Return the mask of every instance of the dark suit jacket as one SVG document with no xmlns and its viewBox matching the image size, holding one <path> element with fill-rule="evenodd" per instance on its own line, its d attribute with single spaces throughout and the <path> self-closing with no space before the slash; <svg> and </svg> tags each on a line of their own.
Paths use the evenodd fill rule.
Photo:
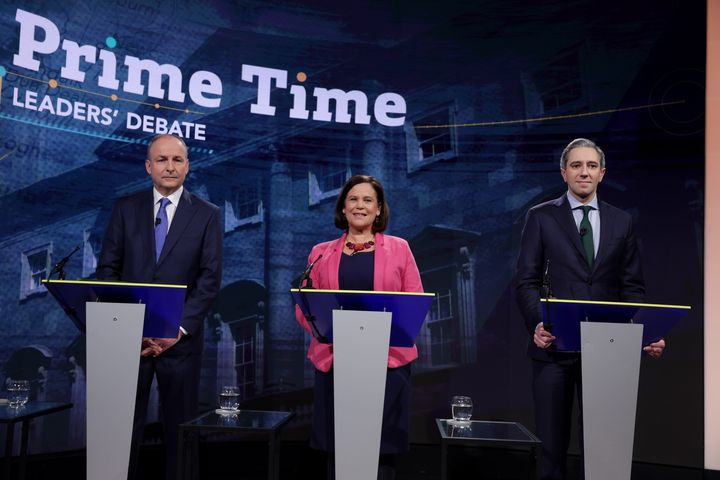
<svg viewBox="0 0 720 480">
<path fill-rule="evenodd" d="M 188 334 L 163 355 L 174 356 L 201 352 L 203 344 L 203 327 L 204 317 L 220 288 L 221 278 L 222 234 L 219 208 L 184 190 L 171 224 L 159 261 L 155 263 L 155 250 L 152 188 L 117 201 L 105 236 L 97 268 L 98 280 L 149 283 L 176 284 L 188 285 L 181 324 Z"/>
<path fill-rule="evenodd" d="M 638 302 L 644 301 L 645 290 L 636 238 L 633 229 L 631 215 L 604 202 L 599 202 L 600 228 L 600 242 L 593 268 L 589 267 L 584 256 L 582 243 L 566 195 L 536 206 L 528 211 L 523 231 L 517 267 L 516 286 L 517 300 L 523 315 L 527 330 L 532 335 L 538 323 L 542 321 L 540 306 L 540 293 L 545 262 L 549 259 L 549 278 L 554 297 L 563 299 Z M 531 357 L 541 360 L 553 360 L 556 354 L 536 347 L 531 338 L 528 350 Z"/>
</svg>

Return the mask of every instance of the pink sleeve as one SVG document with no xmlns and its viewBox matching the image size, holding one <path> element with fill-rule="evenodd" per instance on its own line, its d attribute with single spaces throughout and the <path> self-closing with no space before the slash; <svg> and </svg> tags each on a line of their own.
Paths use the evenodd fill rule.
<svg viewBox="0 0 720 480">
<path fill-rule="evenodd" d="M 403 282 L 402 291 L 407 292 L 424 292 L 418 268 L 413 255 L 409 247 L 409 245 L 405 244 L 406 252 L 406 261 L 403 273 Z"/>
</svg>

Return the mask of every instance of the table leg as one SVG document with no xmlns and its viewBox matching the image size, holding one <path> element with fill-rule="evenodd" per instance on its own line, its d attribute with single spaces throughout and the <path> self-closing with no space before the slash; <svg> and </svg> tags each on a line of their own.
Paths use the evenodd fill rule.
<svg viewBox="0 0 720 480">
<path fill-rule="evenodd" d="M 6 425 L 6 441 L 4 463 L 4 467 L 3 478 L 6 480 L 10 480 L 11 476 L 11 469 L 13 449 L 14 434 L 15 422 L 11 422 Z"/>
<path fill-rule="evenodd" d="M 19 471 L 18 478 L 20 480 L 24 480 L 25 474 L 27 452 L 29 432 L 29 424 L 31 420 L 27 419 L 22 422 L 21 444 L 20 455 Z"/>
<path fill-rule="evenodd" d="M 447 443 L 443 440 L 441 440 L 441 480 L 447 480 Z"/>
<path fill-rule="evenodd" d="M 540 479 L 540 461 L 539 456 L 541 452 L 541 445 L 539 446 L 533 446 L 531 450 L 532 460 L 532 472 L 534 472 L 534 479 Z"/>
<path fill-rule="evenodd" d="M 185 472 L 188 465 L 185 460 L 186 454 L 185 441 L 186 443 L 186 433 L 182 426 L 179 426 L 178 433 L 178 447 L 176 466 L 176 476 L 177 480 L 182 480 L 186 477 Z"/>
<path fill-rule="evenodd" d="M 279 476 L 279 465 L 278 444 L 277 446 L 278 438 L 278 432 L 274 431 L 271 436 L 269 441 L 268 462 L 268 480 L 278 480 Z"/>
</svg>

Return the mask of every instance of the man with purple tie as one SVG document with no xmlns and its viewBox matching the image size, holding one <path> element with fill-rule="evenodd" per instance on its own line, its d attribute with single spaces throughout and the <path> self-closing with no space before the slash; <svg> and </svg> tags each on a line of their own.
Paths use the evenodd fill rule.
<svg viewBox="0 0 720 480">
<path fill-rule="evenodd" d="M 141 356 L 136 401 L 129 478 L 135 478 L 139 445 L 142 438 L 153 377 L 157 378 L 166 451 L 166 475 L 168 479 L 176 479 L 176 455 L 179 424 L 192 418 L 197 412 L 204 318 L 220 288 L 221 278 L 222 232 L 219 208 L 184 189 L 183 184 L 189 170 L 187 148 L 182 139 L 173 135 L 159 135 L 150 140 L 145 167 L 152 180 L 153 188 L 119 199 L 114 208 L 103 243 L 97 269 L 98 280 L 144 283 L 177 284 L 188 285 L 179 332 L 174 339 L 144 338 L 139 349 Z"/>
<path fill-rule="evenodd" d="M 640 258 L 631 215 L 598 199 L 597 188 L 606 173 L 604 152 L 589 139 L 579 138 L 569 143 L 560 157 L 560 173 L 569 190 L 559 198 L 532 207 L 527 213 L 517 265 L 516 286 L 517 299 L 529 335 L 528 354 L 532 360 L 533 381 L 532 386 L 537 435 L 543 443 L 540 461 L 540 478 L 545 479 L 566 479 L 566 459 L 570 438 L 572 409 L 576 395 L 582 412 L 580 354 L 555 351 L 554 337 L 543 325 L 539 299 L 547 295 L 544 284 L 549 284 L 556 298 L 579 300 L 644 302 L 645 288 L 641 269 Z M 655 359 L 661 355 L 665 346 L 664 339 L 644 347 L 644 351 Z"/>
</svg>

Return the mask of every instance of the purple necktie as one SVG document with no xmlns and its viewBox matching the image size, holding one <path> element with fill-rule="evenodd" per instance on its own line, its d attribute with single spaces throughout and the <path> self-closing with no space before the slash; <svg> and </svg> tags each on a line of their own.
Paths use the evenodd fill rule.
<svg viewBox="0 0 720 480">
<path fill-rule="evenodd" d="M 170 204 L 170 199 L 163 197 L 160 201 L 160 206 L 156 217 L 155 226 L 155 236 L 156 258 L 156 262 L 158 261 L 164 245 L 168 230 L 169 224 L 166 209 L 167 205 Z"/>
</svg>

